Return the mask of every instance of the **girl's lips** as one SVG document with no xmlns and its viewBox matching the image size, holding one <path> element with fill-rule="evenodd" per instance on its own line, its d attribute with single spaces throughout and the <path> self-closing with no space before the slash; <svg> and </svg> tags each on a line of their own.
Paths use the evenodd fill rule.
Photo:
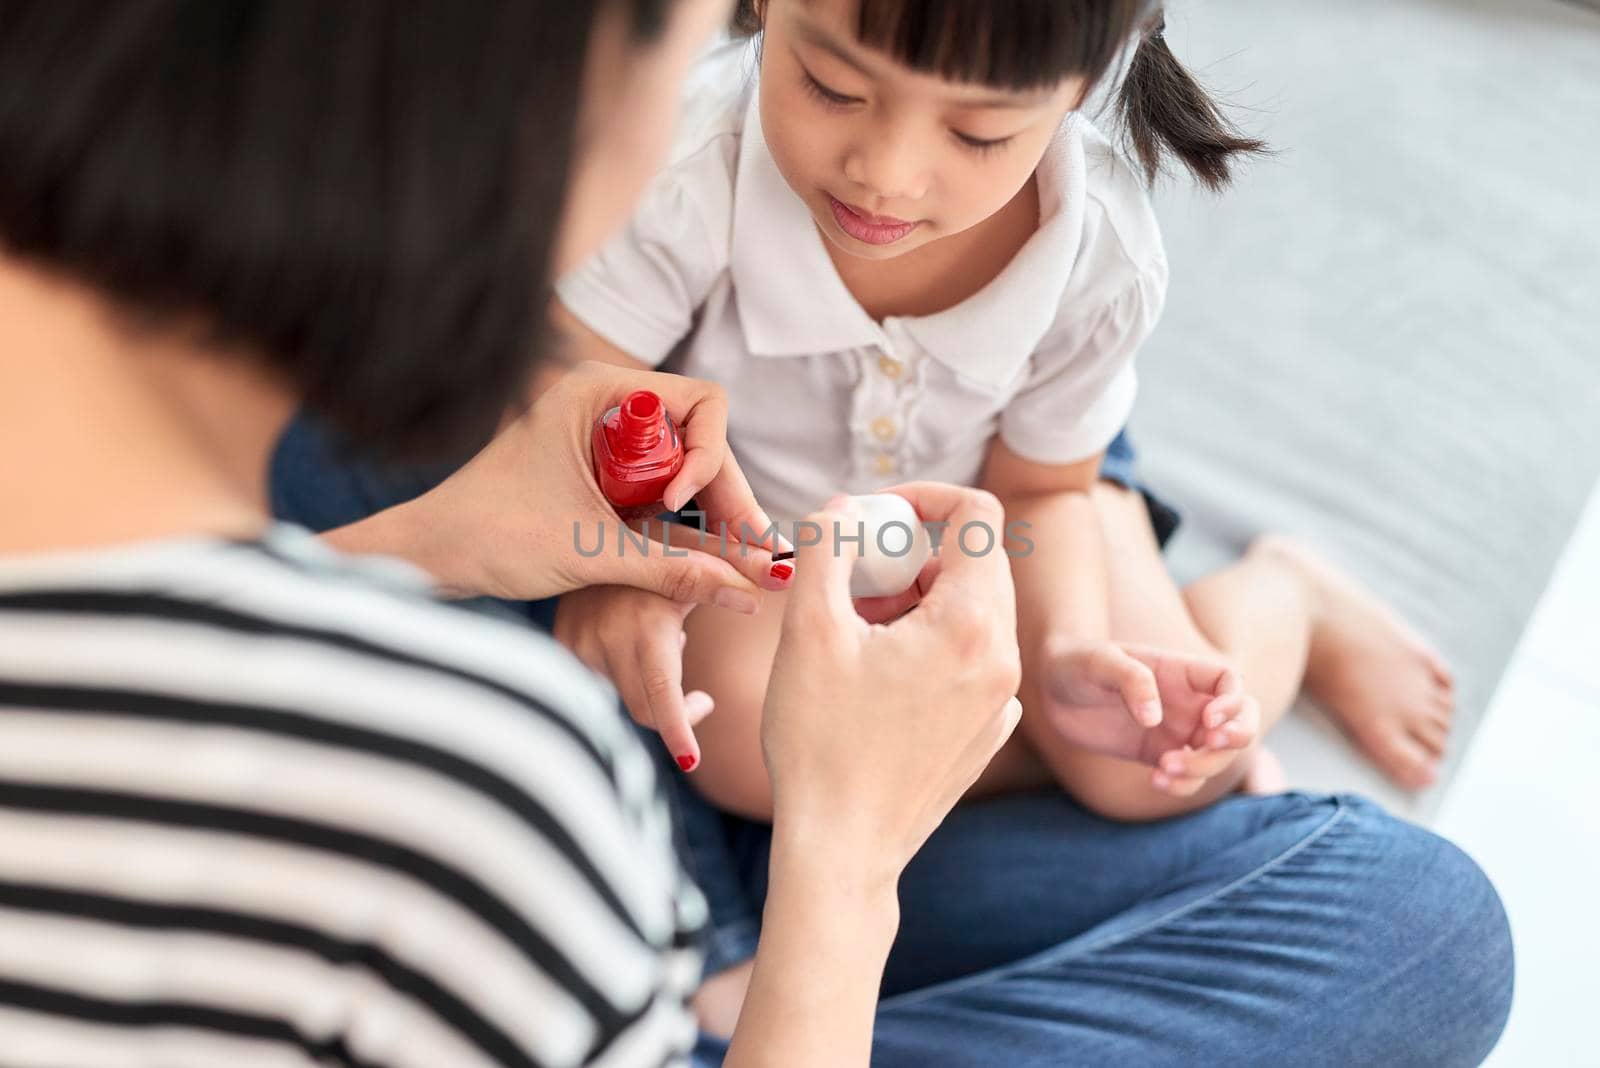
<svg viewBox="0 0 1600 1068">
<path fill-rule="evenodd" d="M 896 242 L 911 232 L 918 224 L 888 217 L 867 215 L 856 211 L 830 194 L 828 198 L 834 216 L 840 228 L 849 235 L 867 244 L 886 245 Z"/>
</svg>

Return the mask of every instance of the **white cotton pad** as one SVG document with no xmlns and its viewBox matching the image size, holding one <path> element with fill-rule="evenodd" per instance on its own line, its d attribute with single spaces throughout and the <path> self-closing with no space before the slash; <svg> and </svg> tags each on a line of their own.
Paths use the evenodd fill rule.
<svg viewBox="0 0 1600 1068">
<path fill-rule="evenodd" d="M 841 541 L 839 552 L 861 554 L 851 573 L 851 597 L 878 597 L 899 594 L 910 588 L 932 554 L 930 537 L 910 502 L 896 494 L 872 494 L 851 497 L 862 526 L 862 544 Z M 852 538 L 856 531 L 847 523 L 841 533 Z"/>
</svg>

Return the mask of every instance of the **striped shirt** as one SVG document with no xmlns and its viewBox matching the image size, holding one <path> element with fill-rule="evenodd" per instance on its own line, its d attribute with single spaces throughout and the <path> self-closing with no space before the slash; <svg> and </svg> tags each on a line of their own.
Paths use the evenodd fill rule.
<svg viewBox="0 0 1600 1068">
<path fill-rule="evenodd" d="M 275 527 L 259 540 L 178 539 L 105 550 L 0 559 L 0 1063 L 9 1068 L 278 1068 L 282 1066 L 658 1066 L 682 1062 L 696 1032 L 684 1001 L 698 979 L 704 901 L 679 866 L 655 769 L 607 688 L 548 639 L 433 602 L 417 574 L 395 562 L 346 560 L 295 528 Z"/>
</svg>

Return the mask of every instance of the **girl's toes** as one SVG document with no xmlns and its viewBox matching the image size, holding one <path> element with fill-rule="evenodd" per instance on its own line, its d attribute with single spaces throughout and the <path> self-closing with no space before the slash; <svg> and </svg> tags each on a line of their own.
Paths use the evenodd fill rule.
<svg viewBox="0 0 1600 1068">
<path fill-rule="evenodd" d="M 1431 653 L 1426 657 L 1434 679 L 1440 687 L 1447 691 L 1454 691 L 1455 681 L 1453 673 L 1443 659 L 1436 654 Z"/>
<path fill-rule="evenodd" d="M 1441 729 L 1436 725 L 1424 720 L 1414 723 L 1411 729 L 1412 736 L 1435 758 L 1443 758 L 1448 742 L 1448 731 Z"/>
<path fill-rule="evenodd" d="M 1413 790 L 1420 790 L 1432 784 L 1437 778 L 1437 761 L 1421 743 L 1402 730 L 1386 734 L 1375 749 L 1374 757 L 1381 770 L 1402 787 Z"/>
</svg>

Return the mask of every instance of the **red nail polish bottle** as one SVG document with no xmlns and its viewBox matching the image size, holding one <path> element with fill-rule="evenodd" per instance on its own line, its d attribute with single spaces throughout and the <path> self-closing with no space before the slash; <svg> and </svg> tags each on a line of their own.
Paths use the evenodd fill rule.
<svg viewBox="0 0 1600 1068">
<path fill-rule="evenodd" d="M 594 426 L 592 448 L 595 475 L 604 495 L 623 519 L 646 518 L 658 512 L 664 491 L 683 465 L 682 441 L 659 396 L 646 390 L 631 393 L 619 406 L 609 409 Z"/>
</svg>

